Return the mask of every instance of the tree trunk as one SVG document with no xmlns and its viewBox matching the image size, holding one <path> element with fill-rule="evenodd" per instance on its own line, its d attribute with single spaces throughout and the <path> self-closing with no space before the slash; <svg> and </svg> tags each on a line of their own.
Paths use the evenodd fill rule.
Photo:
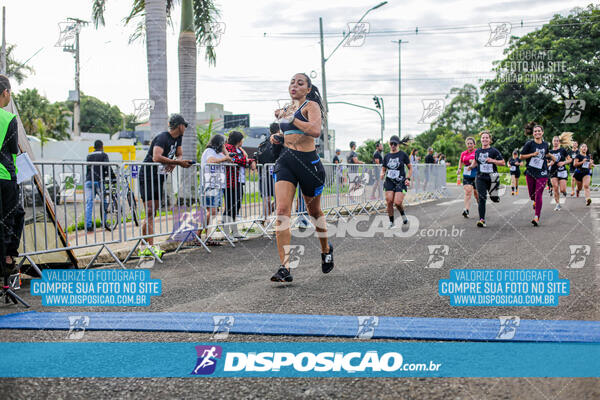
<svg viewBox="0 0 600 400">
<path fill-rule="evenodd" d="M 183 0 L 181 7 L 181 30 L 178 43 L 179 79 L 180 112 L 189 124 L 183 137 L 182 145 L 183 151 L 183 159 L 196 160 L 197 137 L 196 132 L 196 78 L 197 52 L 195 35 L 194 30 L 192 0 Z M 196 184 L 195 175 L 195 168 L 191 168 L 182 173 L 181 187 L 180 191 L 183 198 L 192 198 L 195 191 Z"/>
<path fill-rule="evenodd" d="M 165 0 L 145 0 L 145 10 L 146 14 L 145 18 L 147 54 L 149 93 L 150 100 L 154 101 L 154 108 L 150 114 L 150 130 L 153 137 L 167 128 L 168 119 L 167 96 L 167 65 L 166 42 L 166 27 L 167 21 Z"/>
</svg>

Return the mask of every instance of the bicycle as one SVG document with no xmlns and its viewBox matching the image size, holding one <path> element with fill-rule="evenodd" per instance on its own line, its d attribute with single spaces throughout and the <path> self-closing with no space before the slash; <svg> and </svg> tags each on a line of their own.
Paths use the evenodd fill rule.
<svg viewBox="0 0 600 400">
<path fill-rule="evenodd" d="M 112 230 L 117 226 L 119 215 L 119 200 L 124 197 L 127 199 L 127 203 L 132 219 L 136 226 L 139 226 L 139 217 L 137 211 L 137 199 L 132 191 L 128 181 L 124 175 L 116 176 L 112 174 L 111 179 L 106 179 L 104 182 L 104 204 L 106 205 L 104 211 L 104 225 L 107 230 Z M 122 218 L 123 222 L 128 222 L 126 216 L 126 210 L 123 203 L 121 210 Z"/>
</svg>

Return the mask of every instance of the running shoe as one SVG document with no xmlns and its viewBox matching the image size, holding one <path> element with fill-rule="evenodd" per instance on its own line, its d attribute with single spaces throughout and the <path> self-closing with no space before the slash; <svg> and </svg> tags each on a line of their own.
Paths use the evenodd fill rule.
<svg viewBox="0 0 600 400">
<path fill-rule="evenodd" d="M 148 256 L 153 257 L 153 255 L 149 247 L 146 247 L 144 250 L 140 249 L 138 249 L 138 256 L 141 257 Z"/>
<path fill-rule="evenodd" d="M 406 216 L 407 215 L 402 215 L 403 224 L 406 224 L 404 225 L 408 224 L 408 220 Z"/>
<path fill-rule="evenodd" d="M 516 193 L 517 196 L 519 192 L 519 191 L 517 188 Z"/>
<path fill-rule="evenodd" d="M 591 198 L 588 198 L 586 201 L 586 206 L 589 206 L 592 202 Z"/>
<path fill-rule="evenodd" d="M 388 228 L 390 229 L 394 228 L 394 223 L 392 222 L 390 222 Z"/>
<path fill-rule="evenodd" d="M 323 253 L 321 254 L 322 258 L 322 272 L 324 273 L 328 273 L 334 268 L 333 251 L 333 247 L 330 243 L 329 246 L 329 252 L 327 253 Z"/>
<path fill-rule="evenodd" d="M 159 258 L 163 258 L 162 257 L 165 252 L 157 245 L 155 246 L 153 246 L 152 249 L 153 250 L 155 255 Z"/>
<path fill-rule="evenodd" d="M 482 227 L 480 228 L 486 227 L 486 223 L 484 219 L 480 219 L 477 223 L 477 227 Z"/>
<path fill-rule="evenodd" d="M 561 210 L 561 205 L 559 204 L 557 204 L 554 209 L 554 211 L 558 211 Z"/>
<path fill-rule="evenodd" d="M 511 196 L 514 196 L 515 194 L 515 192 L 513 191 L 511 191 Z"/>
<path fill-rule="evenodd" d="M 576 193 L 576 197 L 579 197 L 580 191 L 581 190 L 577 190 Z"/>
<path fill-rule="evenodd" d="M 466 209 L 464 209 L 462 213 L 462 214 L 464 218 L 468 218 L 469 216 L 469 211 Z"/>
<path fill-rule="evenodd" d="M 533 201 L 532 208 L 533 209 L 535 210 L 535 201 Z"/>
<path fill-rule="evenodd" d="M 574 192 L 573 190 L 571 193 L 571 197 L 573 197 L 575 193 Z"/>
<path fill-rule="evenodd" d="M 282 265 L 276 273 L 272 276 L 270 280 L 273 282 L 292 282 L 293 278 L 289 270 Z"/>
<path fill-rule="evenodd" d="M 540 226 L 539 225 L 539 217 L 537 216 L 535 216 L 532 220 L 531 222 L 534 227 Z"/>
</svg>

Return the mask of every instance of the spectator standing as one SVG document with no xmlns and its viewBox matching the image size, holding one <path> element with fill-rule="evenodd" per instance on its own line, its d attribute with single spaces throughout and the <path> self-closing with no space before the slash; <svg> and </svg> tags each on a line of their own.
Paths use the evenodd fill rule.
<svg viewBox="0 0 600 400">
<path fill-rule="evenodd" d="M 8 78 L 4 75 L 0 75 L 0 203 L 0 220 L 3 224 L 0 228 L 2 244 L 1 253 L 5 260 L 0 260 L 5 268 L 0 268 L 1 272 L 11 275 L 19 272 L 14 258 L 19 255 L 18 250 L 24 224 L 24 218 L 25 214 L 19 197 L 21 192 L 17 183 L 16 157 L 19 151 L 18 144 L 18 129 L 16 115 L 2 109 L 10 103 L 11 95 L 11 86 Z"/>
<path fill-rule="evenodd" d="M 94 231 L 95 222 L 92 218 L 94 201 L 96 196 L 99 196 L 103 203 L 101 210 L 101 216 L 104 226 L 105 224 L 104 218 L 106 209 L 108 206 L 108 200 L 104 194 L 104 181 L 109 175 L 109 166 L 87 165 L 86 170 L 86 175 L 84 185 L 84 194 L 86 199 L 85 218 L 86 230 L 89 232 Z M 86 156 L 86 162 L 109 162 L 109 157 L 103 150 L 103 142 L 97 139 L 94 143 L 94 151 Z M 111 170 L 111 176 L 113 175 Z"/>
</svg>

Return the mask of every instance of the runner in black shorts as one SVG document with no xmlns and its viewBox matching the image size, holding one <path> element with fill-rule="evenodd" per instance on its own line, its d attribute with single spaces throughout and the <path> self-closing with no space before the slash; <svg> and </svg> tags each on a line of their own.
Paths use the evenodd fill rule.
<svg viewBox="0 0 600 400">
<path fill-rule="evenodd" d="M 315 149 L 315 139 L 321 135 L 322 121 L 325 113 L 319 92 L 306 74 L 300 73 L 292 77 L 289 87 L 289 91 L 292 101 L 291 105 L 275 111 L 275 117 L 279 119 L 280 127 L 285 136 L 271 135 L 271 141 L 275 146 L 284 144 L 274 169 L 276 208 L 277 217 L 276 226 L 277 247 L 281 263 L 280 267 L 270 280 L 276 282 L 290 282 L 294 279 L 290 273 L 290 257 L 291 243 L 290 220 L 292 205 L 297 186 L 299 185 L 309 214 L 314 220 L 321 247 L 322 273 L 328 273 L 334 268 L 333 255 L 333 247 L 328 243 L 326 223 L 320 204 L 321 196 L 325 181 L 325 170 Z"/>
<path fill-rule="evenodd" d="M 552 149 L 548 152 L 556 157 L 556 161 L 549 161 L 550 171 L 550 180 L 553 188 L 553 192 L 556 205 L 554 210 L 557 211 L 561 209 L 560 200 L 560 192 L 566 197 L 567 195 L 566 186 L 568 178 L 568 172 L 566 165 L 571 164 L 571 159 L 569 153 L 563 146 L 570 146 L 572 134 L 571 132 L 564 132 L 559 136 L 554 136 L 552 140 Z"/>
<path fill-rule="evenodd" d="M 511 178 L 511 195 L 518 195 L 518 187 L 520 175 L 520 167 L 522 164 L 519 158 L 518 150 L 514 150 L 512 154 L 512 158 L 509 159 L 509 167 Z"/>
<path fill-rule="evenodd" d="M 588 148 L 585 143 L 580 146 L 580 150 L 575 159 L 573 164 L 576 168 L 572 178 L 576 181 L 577 189 L 577 198 L 583 186 L 586 201 L 586 205 L 590 205 L 592 201 L 591 198 L 589 184 L 590 186 L 592 172 L 594 165 L 593 161 L 588 153 Z"/>
<path fill-rule="evenodd" d="M 390 228 L 394 226 L 394 205 L 398 210 L 403 220 L 403 224 L 407 224 L 408 220 L 405 214 L 403 206 L 403 200 L 411 179 L 412 169 L 408 155 L 404 152 L 398 149 L 400 142 L 399 137 L 395 135 L 390 138 L 390 146 L 391 152 L 384 156 L 380 178 L 385 179 L 383 187 L 384 187 L 387 206 L 387 210 L 390 222 Z M 408 177 L 405 173 L 405 166 L 408 167 Z"/>
<path fill-rule="evenodd" d="M 469 217 L 471 199 L 474 194 L 476 201 L 478 198 L 477 190 L 475 188 L 475 181 L 477 170 L 475 169 L 468 169 L 475 156 L 476 144 L 474 137 L 466 137 L 465 142 L 467 149 L 461 153 L 457 171 L 457 185 L 461 185 L 461 174 L 462 176 L 462 183 L 465 195 L 464 198 L 464 208 L 462 214 L 465 218 Z"/>
</svg>

